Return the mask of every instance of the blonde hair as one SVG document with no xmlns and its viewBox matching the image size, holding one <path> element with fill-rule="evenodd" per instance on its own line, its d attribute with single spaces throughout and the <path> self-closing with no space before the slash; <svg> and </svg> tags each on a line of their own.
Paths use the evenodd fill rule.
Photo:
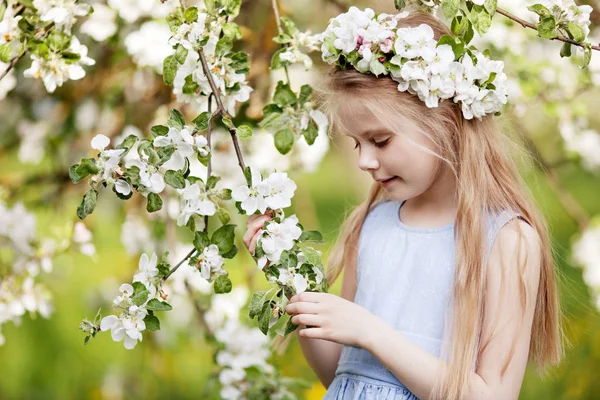
<svg viewBox="0 0 600 400">
<path fill-rule="evenodd" d="M 486 273 L 485 257 L 487 246 L 484 229 L 487 219 L 487 213 L 510 209 L 517 211 L 535 230 L 539 236 L 541 266 L 528 361 L 536 365 L 539 373 L 546 372 L 548 366 L 559 362 L 563 355 L 561 315 L 551 241 L 545 221 L 538 212 L 511 156 L 511 148 L 517 146 L 501 133 L 490 115 L 480 120 L 465 120 L 458 105 L 450 99 L 439 102 L 439 107 L 430 109 L 415 95 L 398 91 L 396 82 L 390 78 L 360 73 L 353 69 L 343 70 L 336 67 L 325 74 L 325 81 L 316 86 L 318 107 L 329 116 L 332 132 L 343 131 L 343 124 L 336 111 L 344 96 L 361 99 L 363 105 L 378 118 L 393 127 L 393 117 L 400 115 L 418 123 L 424 132 L 439 149 L 439 165 L 446 165 L 456 178 L 457 213 L 454 230 L 456 259 L 451 309 L 451 339 L 449 343 L 449 367 L 441 368 L 430 399 L 461 399 L 469 382 L 470 374 L 475 371 L 477 357 L 490 342 L 481 343 Z M 356 267 L 359 235 L 366 216 L 377 201 L 385 197 L 381 185 L 374 183 L 370 190 L 366 201 L 353 210 L 343 225 L 337 241 L 329 257 L 326 276 L 331 286 L 346 266 Z M 442 34 L 451 34 L 448 28 L 429 14 L 415 12 L 398 21 L 402 27 L 417 26 L 424 23 L 432 27 L 438 40 Z M 531 299 L 523 280 L 525 262 L 519 269 L 519 298 L 523 311 Z M 502 370 L 503 376 L 515 352 L 515 342 Z"/>
</svg>

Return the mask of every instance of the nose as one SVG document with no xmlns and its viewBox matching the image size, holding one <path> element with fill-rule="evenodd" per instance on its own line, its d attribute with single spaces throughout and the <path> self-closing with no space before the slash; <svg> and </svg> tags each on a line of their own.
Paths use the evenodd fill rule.
<svg viewBox="0 0 600 400">
<path fill-rule="evenodd" d="M 365 150 L 361 149 L 359 156 L 358 163 L 359 168 L 364 171 L 377 170 L 379 167 L 379 162 L 377 158 L 370 149 L 366 148 Z"/>
</svg>

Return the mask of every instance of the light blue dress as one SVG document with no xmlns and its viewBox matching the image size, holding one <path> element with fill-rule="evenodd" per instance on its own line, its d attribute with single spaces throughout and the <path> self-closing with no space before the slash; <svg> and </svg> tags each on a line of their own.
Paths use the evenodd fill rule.
<svg viewBox="0 0 600 400">
<path fill-rule="evenodd" d="M 447 312 L 452 289 L 455 256 L 453 232 L 454 223 L 435 228 L 420 228 L 405 225 L 399 218 L 399 210 L 405 201 L 381 200 L 368 214 L 361 231 L 357 267 L 357 289 L 354 301 L 393 326 L 414 344 L 436 356 L 440 357 Z M 335 377 L 323 400 L 418 400 L 416 396 L 407 388 L 371 353 L 361 348 L 345 345 L 342 350 Z M 504 211 L 499 213 L 489 213 L 487 225 L 488 250 L 486 261 L 500 228 L 519 213 Z"/>
</svg>

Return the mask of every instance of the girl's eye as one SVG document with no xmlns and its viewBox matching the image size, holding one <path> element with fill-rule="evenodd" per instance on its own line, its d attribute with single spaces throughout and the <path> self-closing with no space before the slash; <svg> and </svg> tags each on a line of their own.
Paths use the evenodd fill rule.
<svg viewBox="0 0 600 400">
<path fill-rule="evenodd" d="M 356 144 L 354 148 L 355 149 L 357 149 L 359 145 L 359 142 L 356 142 Z"/>
<path fill-rule="evenodd" d="M 386 140 L 379 142 L 373 141 L 373 143 L 377 148 L 381 148 L 385 147 L 388 143 L 390 139 L 386 139 Z"/>
</svg>

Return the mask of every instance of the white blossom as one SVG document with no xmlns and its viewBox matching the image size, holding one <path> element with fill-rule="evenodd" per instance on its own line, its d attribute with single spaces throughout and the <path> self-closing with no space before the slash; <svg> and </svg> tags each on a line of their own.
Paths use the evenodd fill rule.
<svg viewBox="0 0 600 400">
<path fill-rule="evenodd" d="M 81 32 L 88 35 L 98 42 L 103 42 L 112 36 L 117 32 L 116 13 L 113 9 L 101 3 L 94 3 L 94 11 L 91 15 L 81 26 Z"/>
</svg>

